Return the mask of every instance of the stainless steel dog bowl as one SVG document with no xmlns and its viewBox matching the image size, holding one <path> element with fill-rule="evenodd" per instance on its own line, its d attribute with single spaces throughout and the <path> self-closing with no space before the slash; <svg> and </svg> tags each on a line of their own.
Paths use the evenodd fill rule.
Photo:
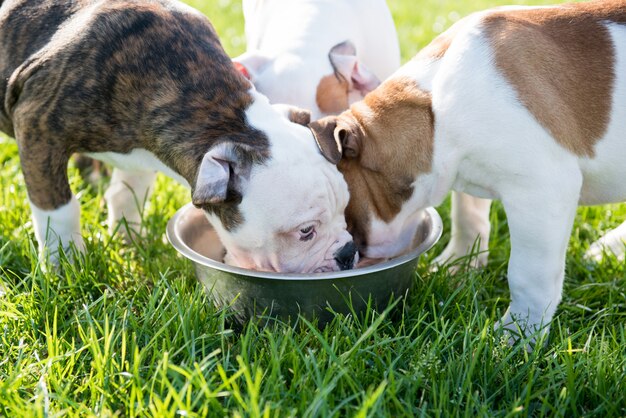
<svg viewBox="0 0 626 418">
<path fill-rule="evenodd" d="M 167 236 L 172 245 L 183 255 L 194 262 L 197 275 L 218 308 L 228 307 L 237 321 L 241 323 L 258 316 L 273 317 L 293 321 L 300 314 L 308 319 L 317 318 L 320 325 L 332 320 L 333 311 L 348 314 L 352 311 L 360 315 L 367 307 L 369 298 L 373 307 L 384 309 L 392 298 L 403 297 L 412 285 L 418 257 L 431 248 L 442 235 L 442 221 L 436 210 L 430 207 L 422 212 L 422 219 L 414 241 L 416 246 L 410 253 L 385 262 L 358 269 L 326 273 L 308 274 L 289 274 L 261 272 L 235 267 L 222 263 L 224 249 L 217 235 L 201 210 L 196 209 L 192 204 L 187 204 L 174 215 L 167 225 Z"/>
</svg>

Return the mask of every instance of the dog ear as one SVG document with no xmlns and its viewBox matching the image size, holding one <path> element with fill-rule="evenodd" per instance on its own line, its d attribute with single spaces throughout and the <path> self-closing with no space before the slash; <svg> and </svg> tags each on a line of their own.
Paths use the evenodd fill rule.
<svg viewBox="0 0 626 418">
<path fill-rule="evenodd" d="M 340 161 L 342 154 L 342 147 L 340 142 L 336 139 L 334 134 L 337 123 L 337 117 L 333 116 L 329 116 L 312 122 L 308 125 L 323 156 L 330 162 L 335 165 Z"/>
<path fill-rule="evenodd" d="M 303 126 L 307 126 L 311 121 L 311 112 L 307 110 L 298 107 L 285 104 L 273 104 L 272 106 L 277 110 L 285 115 L 291 122 L 299 124 Z"/>
<path fill-rule="evenodd" d="M 270 62 L 270 58 L 257 52 L 247 52 L 237 57 L 232 59 L 233 64 L 238 71 L 253 83 L 255 83 L 259 76 Z"/>
<path fill-rule="evenodd" d="M 358 60 L 356 48 L 352 42 L 345 41 L 332 47 L 329 53 L 329 59 L 336 75 L 348 81 L 349 85 L 349 90 L 353 91 L 357 90 L 364 96 L 368 93 L 376 88 L 380 84 L 380 80 Z"/>
<path fill-rule="evenodd" d="M 323 156 L 329 161 L 334 164 L 338 163 L 342 157 L 349 158 L 357 158 L 360 152 L 361 136 L 360 130 L 355 126 L 351 126 L 342 122 L 335 116 L 329 116 L 313 122 L 308 125 L 312 132 L 318 146 Z"/>
<path fill-rule="evenodd" d="M 339 123 L 335 129 L 333 135 L 336 141 L 341 144 L 342 150 L 342 156 L 345 158 L 356 158 L 360 155 L 361 141 L 362 140 L 361 131 L 357 127 L 345 125 Z"/>
<path fill-rule="evenodd" d="M 237 157 L 234 151 L 232 144 L 224 143 L 214 147 L 205 154 L 199 167 L 195 185 L 192 191 L 192 202 L 195 206 L 200 208 L 207 205 L 218 204 L 224 202 L 228 195 L 229 184 L 233 183 L 234 178 L 236 171 Z"/>
</svg>

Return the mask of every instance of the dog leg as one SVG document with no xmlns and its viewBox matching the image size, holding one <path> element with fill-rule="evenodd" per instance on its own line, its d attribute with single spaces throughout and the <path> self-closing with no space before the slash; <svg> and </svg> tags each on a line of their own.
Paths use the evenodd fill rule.
<svg viewBox="0 0 626 418">
<path fill-rule="evenodd" d="M 549 185 L 537 183 L 534 187 L 526 189 L 527 193 L 508 194 L 503 200 L 510 230 L 511 252 L 508 268 L 508 278 L 511 300 L 509 308 L 498 325 L 515 333 L 519 331 L 528 335 L 540 330 L 544 333 L 549 332 L 549 325 L 561 299 L 564 274 L 566 251 L 577 207 L 582 176 L 573 172 L 568 180 L 556 185 Z"/>
<path fill-rule="evenodd" d="M 80 232 L 80 206 L 75 196 L 71 195 L 70 201 L 56 209 L 50 210 L 41 209 L 34 203 L 30 201 L 34 231 L 37 240 L 40 258 L 43 262 L 47 256 L 53 265 L 58 265 L 59 259 L 59 249 L 61 246 L 66 254 L 70 254 L 72 244 L 80 252 L 85 252 L 85 247 L 84 242 Z"/>
<path fill-rule="evenodd" d="M 440 265 L 458 258 L 471 254 L 473 249 L 480 251 L 476 256 L 471 259 L 469 265 L 474 268 L 480 267 L 487 264 L 490 227 L 489 214 L 490 210 L 491 200 L 479 198 L 463 193 L 453 191 L 451 198 L 451 215 L 452 223 L 450 240 L 444 251 L 436 258 L 434 262 Z"/>
<path fill-rule="evenodd" d="M 108 226 L 111 233 L 117 228 L 119 222 L 124 218 L 128 229 L 122 225 L 118 231 L 126 240 L 130 239 L 132 233 L 139 233 L 142 219 L 143 208 L 151 193 L 153 184 L 156 178 L 156 172 L 152 171 L 132 171 L 115 168 L 112 173 L 111 182 L 105 193 L 105 199 L 107 203 L 108 213 Z"/>
<path fill-rule="evenodd" d="M 85 247 L 80 232 L 80 205 L 70 190 L 67 174 L 67 164 L 70 156 L 65 155 L 60 147 L 55 145 L 54 141 L 36 140 L 28 143 L 22 140 L 18 134 L 17 138 L 22 169 L 29 197 L 35 235 L 38 242 L 39 256 L 42 261 L 48 257 L 51 263 L 58 266 L 59 250 L 61 246 L 67 253 L 73 245 L 79 252 L 84 252 Z"/>
<path fill-rule="evenodd" d="M 612 254 L 620 260 L 624 260 L 626 248 L 626 222 L 621 224 L 621 225 L 605 234 L 598 240 L 592 244 L 585 254 L 585 259 L 597 262 L 601 262 L 604 256 Z"/>
</svg>

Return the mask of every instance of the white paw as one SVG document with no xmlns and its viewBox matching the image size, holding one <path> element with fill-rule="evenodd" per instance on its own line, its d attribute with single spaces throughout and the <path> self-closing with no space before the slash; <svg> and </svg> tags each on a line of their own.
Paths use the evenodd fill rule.
<svg viewBox="0 0 626 418">
<path fill-rule="evenodd" d="M 456 243 L 451 241 L 446 247 L 442 253 L 435 258 L 433 262 L 435 266 L 441 266 L 445 264 L 453 264 L 449 267 L 449 271 L 453 273 L 459 271 L 462 267 L 479 268 L 486 266 L 488 262 L 488 253 L 487 249 L 480 251 L 477 245 Z M 459 261 L 460 258 L 466 258 L 463 262 Z"/>
<path fill-rule="evenodd" d="M 86 253 L 86 246 L 82 237 L 79 232 L 77 232 L 64 237 L 60 237 L 52 233 L 49 234 L 47 240 L 39 244 L 39 259 L 43 269 L 45 272 L 47 270 L 45 266 L 50 264 L 53 268 L 57 268 L 60 266 L 61 250 L 69 260 L 74 261 L 76 257 Z"/>
<path fill-rule="evenodd" d="M 85 253 L 85 244 L 80 232 L 80 209 L 78 201 L 73 195 L 69 202 L 62 206 L 52 210 L 43 210 L 31 203 L 32 218 L 35 235 L 38 243 L 40 261 L 50 261 L 54 266 L 58 266 L 60 257 L 59 252 L 61 248 L 68 255 L 72 255 L 72 247 L 79 253 Z"/>
<path fill-rule="evenodd" d="M 625 259 L 626 245 L 626 228 L 623 228 L 624 224 L 621 225 L 621 226 L 609 232 L 593 243 L 585 253 L 584 258 L 589 261 L 600 262 L 604 259 L 605 256 L 613 256 L 622 261 Z"/>
<path fill-rule="evenodd" d="M 148 172 L 126 171 L 115 169 L 112 176 L 111 183 L 107 189 L 104 196 L 107 203 L 108 215 L 107 220 L 109 232 L 112 234 L 116 231 L 126 242 L 130 242 L 136 235 L 141 235 L 142 213 L 144 204 L 151 192 L 151 187 L 157 174 L 153 172 Z"/>
<path fill-rule="evenodd" d="M 536 320 L 531 319 L 528 315 L 512 315 L 509 308 L 504 315 L 494 326 L 494 331 L 502 330 L 507 339 L 508 344 L 511 346 L 523 341 L 526 352 L 532 352 L 537 345 L 537 342 L 546 342 L 546 336 L 549 334 L 550 326 L 549 322 L 544 322 L 543 318 Z"/>
</svg>

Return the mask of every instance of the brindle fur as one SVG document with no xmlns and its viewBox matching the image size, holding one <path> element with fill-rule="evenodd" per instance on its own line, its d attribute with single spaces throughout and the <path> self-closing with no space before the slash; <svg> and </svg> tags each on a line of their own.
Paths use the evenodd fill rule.
<svg viewBox="0 0 626 418">
<path fill-rule="evenodd" d="M 189 182 L 193 191 L 199 165 L 205 153 L 216 144 L 227 141 L 237 144 L 246 164 L 260 163 L 269 157 L 269 143 L 266 135 L 246 124 L 245 111 L 253 100 L 248 93 L 249 83 L 233 67 L 209 21 L 200 14 L 189 12 L 165 0 L 140 1 L 46 0 L 3 0 L 0 9 L 0 104 L 0 129 L 17 140 L 22 167 L 31 202 L 41 209 L 52 210 L 68 202 L 71 196 L 67 175 L 67 165 L 70 154 L 77 152 L 108 152 L 127 153 L 136 148 L 145 148 Z M 233 187 L 225 203 L 203 208 L 218 213 L 227 228 L 233 228 L 242 218 L 236 209 L 241 197 Z"/>
</svg>

